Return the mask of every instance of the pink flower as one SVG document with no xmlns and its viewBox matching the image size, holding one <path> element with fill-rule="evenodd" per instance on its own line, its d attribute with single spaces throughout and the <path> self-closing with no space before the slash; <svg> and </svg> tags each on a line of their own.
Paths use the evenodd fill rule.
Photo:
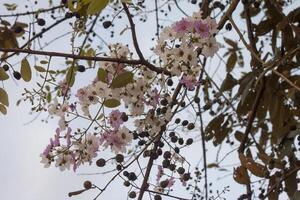
<svg viewBox="0 0 300 200">
<path fill-rule="evenodd" d="M 124 123 L 124 121 L 122 119 L 122 113 L 118 110 L 114 110 L 110 113 L 109 118 L 109 122 L 112 127 L 116 130 L 117 129 L 119 129 L 120 125 Z"/>
<path fill-rule="evenodd" d="M 61 131 L 60 128 L 57 128 L 56 131 L 56 133 L 54 137 L 53 145 L 54 147 L 59 146 L 60 146 L 60 140 L 59 142 L 60 132 Z"/>
<path fill-rule="evenodd" d="M 113 64 L 113 65 L 115 68 L 114 73 L 108 73 L 107 75 L 107 79 L 108 83 L 111 83 L 114 77 L 115 77 L 125 72 L 124 68 L 124 64 Z"/>
<path fill-rule="evenodd" d="M 210 28 L 208 24 L 202 22 L 202 20 L 200 20 L 195 22 L 194 23 L 194 28 L 196 32 L 197 33 L 202 37 L 206 38 L 209 37 L 210 33 L 209 30 L 210 32 Z"/>
<path fill-rule="evenodd" d="M 46 148 L 43 152 L 44 157 L 45 156 L 48 156 L 51 151 L 53 147 L 53 145 L 52 145 L 50 141 L 50 144 L 48 144 Z M 49 140 L 51 141 L 53 139 Z"/>
<path fill-rule="evenodd" d="M 148 104 L 154 107 L 156 107 L 158 105 L 160 96 L 157 89 L 156 88 L 151 92 L 150 96 L 150 100 Z"/>
<path fill-rule="evenodd" d="M 192 26 L 192 23 L 189 21 L 185 19 L 183 19 L 175 23 L 174 27 L 172 28 L 178 33 L 184 33 L 190 30 Z"/>
<path fill-rule="evenodd" d="M 72 103 L 70 106 L 71 111 L 74 112 L 76 109 L 76 105 Z"/>
<path fill-rule="evenodd" d="M 71 143 L 70 134 L 72 130 L 69 126 L 66 134 L 66 137 L 67 147 L 70 147 Z"/>
<path fill-rule="evenodd" d="M 78 101 L 83 101 L 85 96 L 87 95 L 86 91 L 82 88 L 81 87 L 78 91 L 77 89 L 77 92 L 75 96 L 80 100 Z"/>
<path fill-rule="evenodd" d="M 63 96 L 66 96 L 69 90 L 69 89 L 68 85 L 66 81 L 60 81 L 59 84 L 59 86 Z"/>
<path fill-rule="evenodd" d="M 104 147 L 106 147 L 110 146 L 113 150 L 118 151 L 119 149 L 119 151 L 124 148 L 124 144 L 120 137 L 119 138 L 116 132 L 116 131 L 109 131 L 105 133 L 101 136 L 100 141 L 101 146 L 103 143 Z"/>
<path fill-rule="evenodd" d="M 181 83 L 189 90 L 194 90 L 196 85 L 197 87 L 199 84 L 199 82 L 198 81 L 194 79 L 190 79 L 185 75 L 183 75 L 182 79 L 180 80 L 180 84 Z"/>
<path fill-rule="evenodd" d="M 158 171 L 156 177 L 156 179 L 157 183 L 158 183 L 163 174 L 163 167 L 160 165 L 158 165 Z"/>
<path fill-rule="evenodd" d="M 186 186 L 187 185 L 187 181 L 184 180 L 183 175 L 182 173 L 180 176 L 180 181 L 181 181 L 183 186 Z"/>
<path fill-rule="evenodd" d="M 170 177 L 172 178 L 168 179 L 168 183 L 167 187 L 170 188 L 174 185 L 175 182 L 174 177 Z"/>
<path fill-rule="evenodd" d="M 75 173 L 78 167 L 77 163 L 76 162 L 75 154 L 72 152 L 70 152 L 71 157 L 71 161 L 73 165 L 73 170 Z"/>
<path fill-rule="evenodd" d="M 118 130 L 110 130 L 101 135 L 100 140 L 100 145 L 104 144 L 103 145 L 106 149 L 108 146 L 112 148 L 110 149 L 116 153 L 120 152 L 124 152 L 126 151 L 126 147 L 132 140 L 132 135 L 126 127 L 122 127 L 122 128 L 117 131 Z"/>
</svg>

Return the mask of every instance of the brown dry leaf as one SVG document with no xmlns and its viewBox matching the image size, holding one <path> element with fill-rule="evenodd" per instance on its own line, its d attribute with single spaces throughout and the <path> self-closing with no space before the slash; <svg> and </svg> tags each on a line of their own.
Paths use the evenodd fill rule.
<svg viewBox="0 0 300 200">
<path fill-rule="evenodd" d="M 234 179 L 237 183 L 245 185 L 250 184 L 250 178 L 249 176 L 246 168 L 242 166 L 240 166 L 236 168 L 235 167 L 233 177 Z"/>
</svg>

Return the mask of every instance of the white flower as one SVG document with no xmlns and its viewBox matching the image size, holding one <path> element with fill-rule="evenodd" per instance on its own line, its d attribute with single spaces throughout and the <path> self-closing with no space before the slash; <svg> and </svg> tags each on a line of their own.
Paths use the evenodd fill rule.
<svg viewBox="0 0 300 200">
<path fill-rule="evenodd" d="M 131 133 L 129 133 L 129 130 L 124 126 L 118 131 L 117 135 L 118 134 L 119 136 L 127 146 L 132 141 L 133 137 Z"/>
<path fill-rule="evenodd" d="M 62 116 L 59 121 L 58 123 L 59 127 L 61 130 L 65 130 L 67 126 L 65 119 L 65 118 L 66 117 Z"/>
<path fill-rule="evenodd" d="M 69 170 L 72 162 L 72 157 L 71 155 L 59 154 L 58 154 L 55 160 L 56 164 L 55 162 L 55 166 L 59 168 L 62 172 L 63 171 L 67 169 Z"/>
<path fill-rule="evenodd" d="M 48 111 L 50 115 L 56 115 L 61 117 L 65 115 L 65 112 L 67 112 L 69 108 L 69 105 L 67 101 L 65 101 L 62 105 L 57 102 L 59 101 L 55 98 L 53 101 L 53 103 L 49 105 Z"/>
<path fill-rule="evenodd" d="M 87 152 L 92 156 L 90 157 L 94 157 L 96 156 L 96 152 L 97 152 L 99 148 L 100 142 L 99 138 L 93 134 L 90 133 L 86 135 L 84 140 L 81 142 L 84 143 L 86 146 Z"/>
<path fill-rule="evenodd" d="M 129 109 L 131 114 L 134 116 L 139 116 L 144 113 L 144 111 L 145 105 L 143 101 L 140 100 L 136 102 L 131 104 L 130 109 Z"/>
<path fill-rule="evenodd" d="M 43 159 L 39 162 L 45 165 L 43 166 L 46 168 L 48 168 L 51 164 L 52 160 L 51 157 L 53 156 L 50 152 L 47 156 L 42 153 L 41 155 L 40 153 L 40 157 Z"/>
<path fill-rule="evenodd" d="M 219 47 L 219 45 L 214 37 L 211 37 L 204 47 L 203 46 L 202 53 L 205 57 L 211 57 L 218 51 Z"/>
</svg>

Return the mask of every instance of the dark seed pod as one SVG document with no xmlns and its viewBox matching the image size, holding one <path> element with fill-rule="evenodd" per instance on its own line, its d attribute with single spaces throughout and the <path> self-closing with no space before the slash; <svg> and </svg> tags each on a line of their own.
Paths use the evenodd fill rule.
<svg viewBox="0 0 300 200">
<path fill-rule="evenodd" d="M 137 179 L 137 178 L 134 172 L 130 172 L 128 178 L 129 180 L 134 181 Z"/>
<path fill-rule="evenodd" d="M 130 186 L 130 182 L 128 181 L 124 181 L 123 185 L 124 183 L 124 186 L 129 187 Z"/>
<path fill-rule="evenodd" d="M 40 18 L 37 19 L 37 23 L 39 26 L 43 26 L 47 23 L 46 22 L 44 19 Z"/>
<path fill-rule="evenodd" d="M 21 74 L 19 72 L 15 71 L 13 73 L 14 78 L 18 80 L 22 79 L 21 78 Z"/>
<path fill-rule="evenodd" d="M 14 28 L 14 32 L 17 34 L 22 32 L 24 29 L 22 27 L 18 26 Z"/>
<path fill-rule="evenodd" d="M 115 158 L 118 163 L 122 163 L 124 160 L 124 156 L 121 154 L 117 154 Z"/>
<path fill-rule="evenodd" d="M 184 126 L 188 125 L 189 122 L 187 120 L 183 120 L 185 121 L 182 121 L 182 126 Z"/>
<path fill-rule="evenodd" d="M 102 158 L 101 158 L 96 161 L 96 165 L 99 167 L 101 167 L 105 166 L 106 162 L 106 160 Z"/>
<path fill-rule="evenodd" d="M 194 123 L 189 123 L 187 127 L 188 130 L 191 130 L 195 128 L 195 127 Z"/>
<path fill-rule="evenodd" d="M 165 181 L 161 181 L 160 184 L 160 185 L 162 188 L 166 188 L 168 185 L 168 180 L 163 180 Z"/>
<path fill-rule="evenodd" d="M 183 167 L 179 167 L 177 170 L 178 174 L 184 174 L 185 170 Z"/>
<path fill-rule="evenodd" d="M 166 151 L 166 153 L 165 151 L 163 156 L 165 159 L 169 159 L 171 156 L 171 155 L 170 151 Z"/>
<path fill-rule="evenodd" d="M 133 198 L 131 199 L 136 198 L 136 192 L 132 191 L 131 191 L 128 196 L 130 197 L 128 198 Z"/>
<path fill-rule="evenodd" d="M 106 29 L 110 27 L 112 24 L 112 22 L 110 21 L 104 21 L 103 23 L 103 27 Z"/>
<path fill-rule="evenodd" d="M 9 66 L 6 64 L 4 64 L 3 67 L 4 70 L 7 71 L 9 70 Z"/>
<path fill-rule="evenodd" d="M 80 72 L 85 72 L 86 69 L 85 66 L 81 65 L 79 65 L 77 70 Z"/>
<path fill-rule="evenodd" d="M 167 85 L 170 86 L 174 85 L 173 84 L 173 83 L 172 79 L 168 79 L 167 81 Z"/>
<path fill-rule="evenodd" d="M 91 181 L 85 181 L 83 185 L 85 189 L 89 189 L 93 186 L 92 185 Z"/>
<path fill-rule="evenodd" d="M 157 195 L 154 196 L 154 200 L 162 200 L 162 197 L 161 196 L 157 194 Z"/>
<path fill-rule="evenodd" d="M 163 160 L 162 164 L 163 168 L 168 168 L 170 164 L 170 161 L 166 159 L 164 160 Z"/>
<path fill-rule="evenodd" d="M 124 111 L 121 116 L 122 121 L 124 122 L 128 121 L 128 116 Z"/>
<path fill-rule="evenodd" d="M 186 145 L 191 145 L 193 143 L 193 139 L 192 138 L 189 138 L 188 140 L 187 138 Z"/>
<path fill-rule="evenodd" d="M 225 27 L 225 28 L 227 31 L 231 31 L 232 30 L 232 26 L 231 23 L 227 23 Z"/>
</svg>

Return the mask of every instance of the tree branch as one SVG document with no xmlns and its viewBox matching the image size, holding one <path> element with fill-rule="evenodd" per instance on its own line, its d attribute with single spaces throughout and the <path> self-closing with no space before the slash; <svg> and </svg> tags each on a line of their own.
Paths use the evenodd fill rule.
<svg viewBox="0 0 300 200">
<path fill-rule="evenodd" d="M 162 73 L 169 74 L 169 72 L 166 72 L 164 69 L 155 67 L 155 66 L 145 61 L 141 60 L 130 60 L 114 58 L 106 57 L 95 57 L 78 55 L 62 53 L 56 52 L 42 51 L 26 49 L 22 49 L 4 48 L 0 48 L 0 52 L 15 52 L 12 54 L 23 53 L 24 53 L 36 55 L 42 55 L 55 57 L 59 57 L 77 59 L 82 60 L 101 61 L 114 62 L 127 64 L 132 65 L 144 65 L 149 69 L 158 73 Z M 7 57 L 3 58 L 0 59 L 4 61 Z"/>
<path fill-rule="evenodd" d="M 225 24 L 236 8 L 240 0 L 232 0 L 232 1 L 229 7 L 225 13 L 220 20 L 218 24 L 218 29 L 221 30 Z"/>
</svg>

